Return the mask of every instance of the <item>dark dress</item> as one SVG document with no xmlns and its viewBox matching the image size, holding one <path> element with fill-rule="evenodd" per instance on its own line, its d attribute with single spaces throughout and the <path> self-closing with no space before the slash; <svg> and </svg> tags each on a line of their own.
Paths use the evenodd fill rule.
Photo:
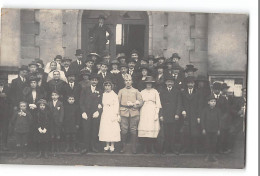
<svg viewBox="0 0 260 176">
<path fill-rule="evenodd" d="M 35 141 L 40 142 L 48 142 L 50 139 L 50 123 L 51 117 L 50 112 L 46 109 L 44 110 L 38 110 L 36 114 L 36 122 L 35 127 L 37 130 L 36 134 L 35 135 Z M 40 126 L 42 130 L 43 129 L 45 128 L 47 130 L 44 134 L 39 132 L 38 129 Z"/>
<path fill-rule="evenodd" d="M 79 125 L 80 117 L 80 109 L 78 105 L 74 103 L 75 104 L 65 104 L 64 107 L 64 122 L 63 120 L 64 133 L 69 134 L 76 133 L 77 131 L 76 125 Z"/>
</svg>

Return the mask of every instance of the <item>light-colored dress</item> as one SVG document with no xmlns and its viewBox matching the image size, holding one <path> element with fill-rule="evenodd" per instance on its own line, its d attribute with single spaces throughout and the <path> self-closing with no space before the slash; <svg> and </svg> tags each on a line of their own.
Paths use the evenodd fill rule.
<svg viewBox="0 0 260 176">
<path fill-rule="evenodd" d="M 103 97 L 102 101 L 103 107 L 103 112 L 101 116 L 100 126 L 99 133 L 99 139 L 100 141 L 111 142 L 116 142 L 120 141 L 120 125 L 118 121 L 119 107 L 119 103 L 117 94 L 112 90 L 111 92 L 107 93 L 108 92 L 103 93 Z"/>
<path fill-rule="evenodd" d="M 160 129 L 159 118 L 159 109 L 161 108 L 161 104 L 159 95 L 158 91 L 152 88 L 152 89 L 149 90 L 147 89 L 142 90 L 141 93 L 143 100 L 144 103 L 140 111 L 140 119 L 138 127 L 138 137 L 144 137 L 153 138 L 157 138 Z"/>
</svg>

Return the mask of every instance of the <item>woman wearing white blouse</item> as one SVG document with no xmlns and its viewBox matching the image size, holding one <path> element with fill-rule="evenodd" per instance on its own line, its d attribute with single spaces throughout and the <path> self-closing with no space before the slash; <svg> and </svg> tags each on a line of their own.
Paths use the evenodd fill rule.
<svg viewBox="0 0 260 176">
<path fill-rule="evenodd" d="M 112 90 L 113 86 L 113 83 L 109 80 L 105 80 L 103 85 L 104 87 L 105 93 L 104 91 L 102 100 L 103 108 L 103 112 L 101 118 L 99 132 L 99 140 L 105 142 L 106 142 L 106 146 L 104 147 L 104 151 L 106 151 L 110 150 L 110 152 L 114 152 L 115 148 L 114 147 L 114 142 L 119 142 L 121 137 L 120 136 L 120 127 L 119 120 L 120 122 L 119 109 L 119 103 L 117 94 Z"/>
<path fill-rule="evenodd" d="M 160 128 L 159 119 L 159 111 L 161 107 L 161 104 L 159 94 L 157 90 L 153 88 L 153 86 L 155 82 L 154 78 L 151 76 L 147 76 L 146 80 L 145 81 L 146 87 L 145 89 L 141 91 L 141 93 L 144 103 L 140 111 L 140 121 L 138 127 L 138 136 L 143 143 L 144 150 L 144 154 L 148 152 L 148 148 L 150 145 L 153 154 L 154 152 L 155 154 L 155 148 L 156 139 L 159 133 Z"/>
</svg>

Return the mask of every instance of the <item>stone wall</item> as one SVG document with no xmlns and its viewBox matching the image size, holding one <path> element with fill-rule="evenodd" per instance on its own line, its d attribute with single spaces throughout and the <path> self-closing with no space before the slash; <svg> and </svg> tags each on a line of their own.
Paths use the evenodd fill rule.
<svg viewBox="0 0 260 176">
<path fill-rule="evenodd" d="M 248 17 L 247 15 L 221 14 L 209 14 L 208 35 L 208 54 L 209 70 L 214 71 L 245 71 L 247 60 L 247 29 Z"/>
</svg>

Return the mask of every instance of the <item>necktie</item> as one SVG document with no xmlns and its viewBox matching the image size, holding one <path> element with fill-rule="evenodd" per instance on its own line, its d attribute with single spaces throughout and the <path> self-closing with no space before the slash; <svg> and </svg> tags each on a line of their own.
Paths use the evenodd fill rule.
<svg viewBox="0 0 260 176">
<path fill-rule="evenodd" d="M 70 86 L 72 90 L 73 88 L 73 83 L 70 83 Z"/>
<path fill-rule="evenodd" d="M 81 61 L 79 59 L 78 64 L 81 65 Z"/>
<path fill-rule="evenodd" d="M 171 88 L 168 88 L 169 93 L 171 90 Z"/>
</svg>

